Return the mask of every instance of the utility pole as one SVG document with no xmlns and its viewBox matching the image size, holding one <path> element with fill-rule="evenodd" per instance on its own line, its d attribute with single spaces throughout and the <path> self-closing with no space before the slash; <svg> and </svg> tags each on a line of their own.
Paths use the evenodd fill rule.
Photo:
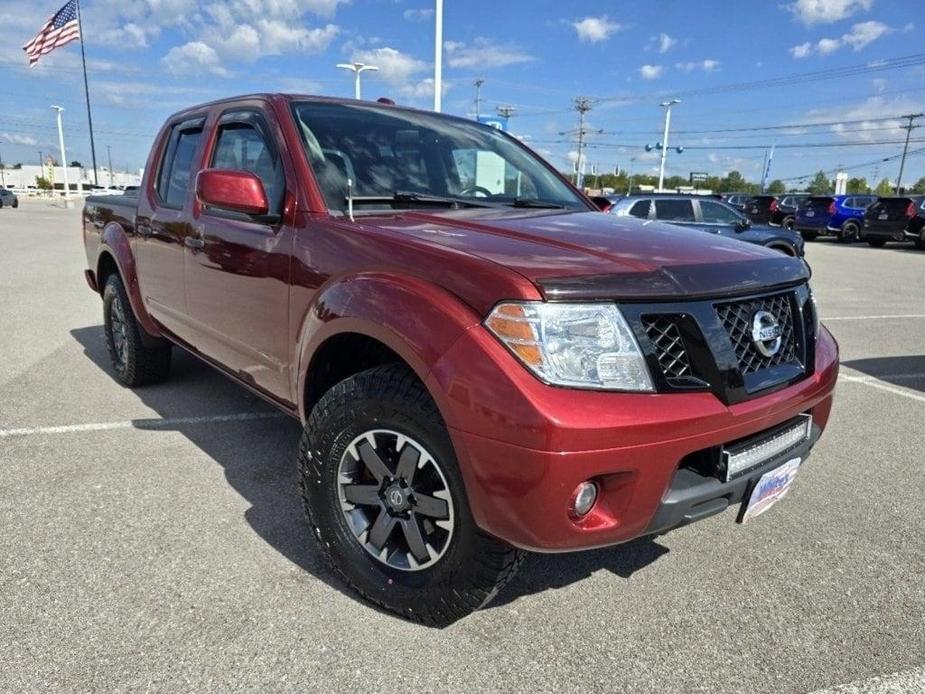
<svg viewBox="0 0 925 694">
<path fill-rule="evenodd" d="M 668 145 L 669 130 L 671 110 L 673 105 L 680 103 L 680 99 L 672 99 L 672 100 L 660 103 L 661 107 L 665 108 L 664 132 L 662 141 L 661 156 L 659 178 L 658 191 L 663 190 L 664 175 Z"/>
<path fill-rule="evenodd" d="M 628 182 L 627 195 L 631 195 L 632 191 L 633 171 L 636 158 L 631 156 L 630 161 L 630 165 L 628 173 Z"/>
<path fill-rule="evenodd" d="M 59 144 L 62 162 L 64 190 L 65 208 L 71 206 L 70 199 L 70 194 L 68 178 L 67 163 L 63 132 L 62 117 L 63 107 L 52 105 L 51 108 L 56 111 L 57 117 L 57 123 L 59 138 Z"/>
<path fill-rule="evenodd" d="M 114 183 L 114 176 L 112 167 L 111 150 L 111 146 L 107 144 L 108 165 L 109 169 L 110 187 L 113 187 Z"/>
<path fill-rule="evenodd" d="M 476 120 L 478 121 L 480 117 L 481 95 L 481 88 L 485 81 L 483 78 L 479 78 L 474 81 L 474 85 L 476 90 L 475 105 L 475 112 Z"/>
<path fill-rule="evenodd" d="M 582 190 L 583 182 L 583 171 L 582 166 L 583 162 L 584 140 L 586 132 L 585 129 L 585 119 L 586 115 L 592 108 L 592 103 L 591 99 L 584 97 L 579 97 L 575 99 L 574 109 L 579 112 L 578 145 L 578 156 L 576 164 L 576 187 Z"/>
<path fill-rule="evenodd" d="M 925 116 L 923 113 L 903 115 L 902 117 L 908 119 L 908 124 L 904 127 L 906 130 L 906 136 L 900 165 L 895 192 L 899 194 L 901 190 L 904 167 L 912 129 L 918 127 L 913 124 L 915 119 Z"/>
</svg>

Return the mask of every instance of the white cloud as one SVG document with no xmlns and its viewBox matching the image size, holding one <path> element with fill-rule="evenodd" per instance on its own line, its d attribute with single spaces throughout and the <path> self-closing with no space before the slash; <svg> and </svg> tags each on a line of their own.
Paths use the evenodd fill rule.
<svg viewBox="0 0 925 694">
<path fill-rule="evenodd" d="M 495 44 L 492 40 L 482 37 L 477 37 L 471 44 L 449 41 L 445 43 L 448 65 L 453 68 L 478 68 L 485 69 L 503 67 L 509 65 L 530 62 L 534 60 L 533 56 L 526 53 L 515 46 Z"/>
<path fill-rule="evenodd" d="M 200 41 L 193 41 L 180 46 L 171 48 L 162 60 L 168 71 L 175 76 L 203 72 L 209 73 L 221 77 L 228 77 L 232 74 L 223 67 L 217 53 L 214 48 Z"/>
<path fill-rule="evenodd" d="M 422 8 L 418 9 L 408 9 L 403 12 L 403 16 L 405 20 L 415 22 L 422 22 L 433 17 L 435 12 L 433 8 Z"/>
<path fill-rule="evenodd" d="M 430 64 L 424 61 L 415 58 L 391 47 L 382 47 L 374 49 L 354 51 L 351 56 L 351 60 L 361 62 L 379 67 L 379 73 L 374 73 L 392 86 L 404 86 L 408 83 L 417 75 L 430 68 Z"/>
<path fill-rule="evenodd" d="M 573 21 L 572 25 L 581 41 L 589 43 L 597 43 L 609 39 L 611 35 L 619 31 L 623 28 L 621 24 L 612 21 L 605 15 L 598 17 L 587 17 L 583 19 Z"/>
<path fill-rule="evenodd" d="M 850 31 L 837 38 L 822 38 L 814 44 L 807 42 L 790 48 L 789 50 L 794 59 L 806 58 L 814 53 L 820 55 L 828 55 L 844 47 L 849 47 L 858 52 L 874 41 L 893 31 L 888 25 L 878 21 L 871 20 L 854 24 Z"/>
<path fill-rule="evenodd" d="M 868 11 L 873 4 L 873 0 L 798 0 L 786 6 L 800 21 L 807 25 L 831 23 L 845 19 L 861 11 Z"/>
<path fill-rule="evenodd" d="M 3 139 L 13 144 L 32 146 L 37 145 L 37 140 L 31 136 L 5 132 L 1 134 Z"/>
<path fill-rule="evenodd" d="M 702 70 L 706 72 L 712 72 L 719 68 L 720 62 L 713 59 L 705 59 L 700 61 L 680 63 L 676 63 L 675 67 L 680 70 L 687 72 L 690 72 L 696 70 Z"/>
<path fill-rule="evenodd" d="M 640 67 L 639 71 L 642 78 L 648 80 L 652 80 L 661 76 L 663 72 L 663 66 L 645 64 Z"/>
<path fill-rule="evenodd" d="M 664 32 L 659 34 L 657 38 L 658 44 L 658 52 L 663 54 L 668 52 L 671 48 L 677 44 L 677 39 L 670 36 Z"/>
<path fill-rule="evenodd" d="M 836 123 L 828 129 L 845 140 L 858 142 L 880 140 L 901 139 L 907 134 L 903 126 L 908 122 L 899 114 L 920 112 L 925 110 L 925 103 L 921 100 L 901 96 L 890 99 L 879 95 L 851 105 L 810 111 L 801 120 L 820 123 Z"/>
</svg>

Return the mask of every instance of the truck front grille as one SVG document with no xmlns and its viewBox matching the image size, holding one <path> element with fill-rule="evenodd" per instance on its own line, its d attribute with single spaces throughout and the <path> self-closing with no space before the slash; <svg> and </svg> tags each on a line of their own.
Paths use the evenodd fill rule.
<svg viewBox="0 0 925 694">
<path fill-rule="evenodd" d="M 791 305 L 791 292 L 754 299 L 720 304 L 716 304 L 716 311 L 731 341 L 737 357 L 740 369 L 743 374 L 749 374 L 778 365 L 795 361 L 795 350 L 794 329 Z M 780 346 L 772 356 L 766 356 L 760 352 L 752 336 L 754 316 L 760 311 L 765 311 L 774 316 L 782 331 Z"/>
</svg>

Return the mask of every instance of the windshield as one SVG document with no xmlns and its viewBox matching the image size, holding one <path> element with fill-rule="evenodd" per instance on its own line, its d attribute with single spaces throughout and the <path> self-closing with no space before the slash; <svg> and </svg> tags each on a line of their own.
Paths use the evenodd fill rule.
<svg viewBox="0 0 925 694">
<path fill-rule="evenodd" d="M 545 164 L 507 135 L 494 128 L 462 119 L 371 105 L 315 102 L 295 102 L 293 112 L 307 153 L 329 209 L 341 212 L 345 210 L 349 179 L 355 204 L 364 205 L 358 209 L 391 209 L 398 193 L 404 207 L 422 202 L 425 196 L 439 197 L 465 204 L 528 206 L 535 202 L 551 207 L 588 210 L 586 203 Z"/>
</svg>

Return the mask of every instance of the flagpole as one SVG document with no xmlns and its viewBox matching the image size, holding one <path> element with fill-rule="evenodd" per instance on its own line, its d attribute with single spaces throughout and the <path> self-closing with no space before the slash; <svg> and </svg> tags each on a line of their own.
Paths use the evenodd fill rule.
<svg viewBox="0 0 925 694">
<path fill-rule="evenodd" d="M 91 153 L 94 176 L 94 185 L 98 185 L 97 167 L 93 129 L 88 83 L 86 65 L 84 46 L 84 35 L 82 27 L 81 16 L 80 2 L 77 0 L 77 10 L 78 28 L 80 37 L 81 53 L 87 110 L 91 149 Z M 66 166 L 68 162 L 62 162 Z"/>
</svg>

